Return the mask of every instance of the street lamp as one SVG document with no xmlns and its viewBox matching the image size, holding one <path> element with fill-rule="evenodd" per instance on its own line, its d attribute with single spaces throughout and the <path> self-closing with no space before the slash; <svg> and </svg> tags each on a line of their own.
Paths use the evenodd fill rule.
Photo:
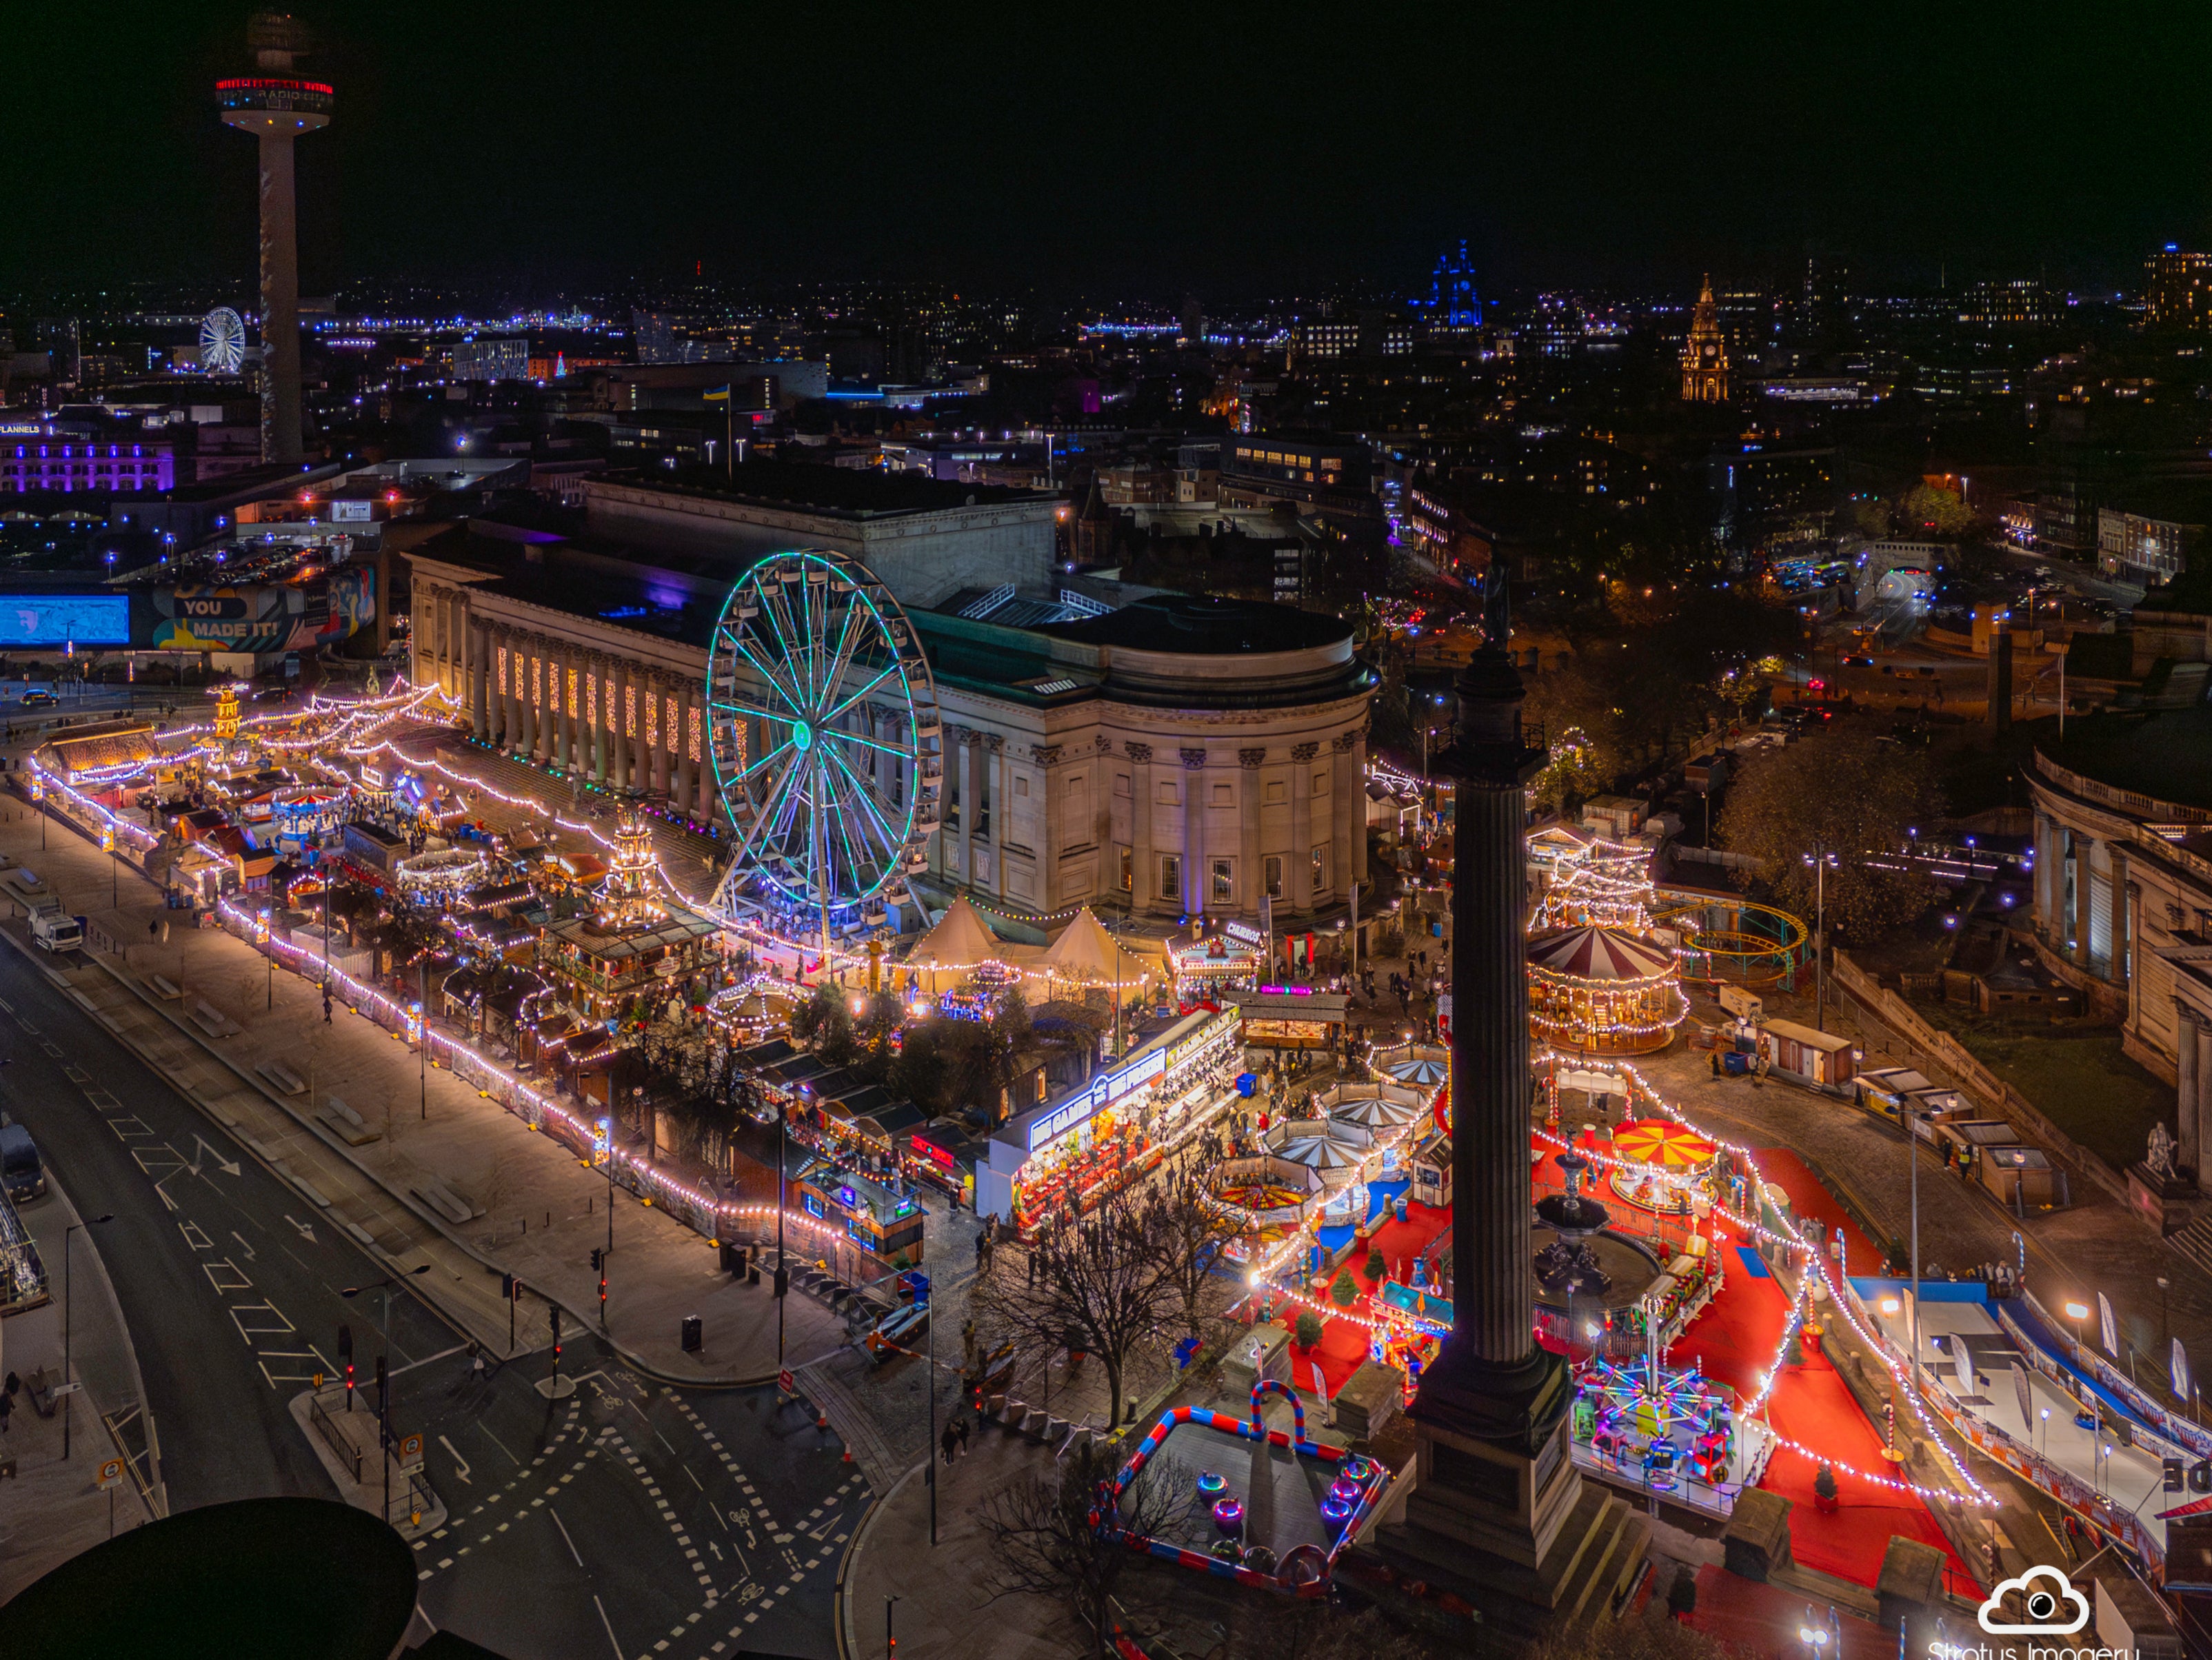
<svg viewBox="0 0 2212 1660">
<path fill-rule="evenodd" d="M 66 1226 L 64 1238 L 64 1382 L 74 1390 L 70 1362 L 70 1338 L 73 1299 L 71 1295 L 70 1250 L 74 1233 L 81 1229 L 106 1223 L 112 1220 L 112 1213 L 107 1213 L 87 1221 L 81 1221 Z M 63 1459 L 70 1457 L 71 1414 L 71 1403 L 69 1395 L 65 1393 L 63 1403 Z"/>
<path fill-rule="evenodd" d="M 1825 875 L 1827 869 L 1840 868 L 1837 854 L 1823 846 L 1817 845 L 1814 851 L 1801 856 L 1805 867 L 1814 869 L 1816 877 L 1816 927 L 1815 930 L 1816 1011 L 1815 1029 L 1824 1029 L 1825 1003 L 1824 954 L 1825 950 Z"/>
</svg>

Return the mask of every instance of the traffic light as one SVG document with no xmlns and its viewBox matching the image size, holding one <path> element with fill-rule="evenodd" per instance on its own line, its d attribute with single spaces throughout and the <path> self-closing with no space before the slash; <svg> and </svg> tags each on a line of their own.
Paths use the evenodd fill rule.
<svg viewBox="0 0 2212 1660">
<path fill-rule="evenodd" d="M 561 1310 L 557 1305 L 549 1305 L 554 1360 L 556 1368 L 561 1354 L 562 1343 L 562 1328 Z"/>
<path fill-rule="evenodd" d="M 775 1271 L 773 1293 L 775 1298 L 781 1299 L 787 1295 L 789 1282 L 789 1275 L 787 1268 L 779 1265 Z"/>
<path fill-rule="evenodd" d="M 590 1260 L 592 1269 L 595 1274 L 603 1273 L 604 1268 L 604 1254 L 603 1248 L 594 1246 L 590 1252 Z"/>
<path fill-rule="evenodd" d="M 502 1273 L 501 1277 L 503 1299 L 511 1302 L 519 1301 L 517 1276 L 508 1273 Z"/>
<path fill-rule="evenodd" d="M 337 1329 L 337 1348 L 345 1374 L 347 1411 L 351 1411 L 355 1384 L 355 1373 L 353 1358 L 353 1340 L 349 1324 L 341 1323 Z"/>
</svg>

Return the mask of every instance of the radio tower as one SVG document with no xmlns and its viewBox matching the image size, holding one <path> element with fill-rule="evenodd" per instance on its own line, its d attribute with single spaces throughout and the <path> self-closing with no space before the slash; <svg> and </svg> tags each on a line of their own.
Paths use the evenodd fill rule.
<svg viewBox="0 0 2212 1660">
<path fill-rule="evenodd" d="M 332 87 L 291 77 L 296 58 L 311 48 L 307 27 L 289 15 L 260 12 L 247 25 L 247 44 L 255 55 L 257 72 L 253 76 L 218 82 L 217 89 L 224 124 L 253 134 L 259 142 L 262 371 L 262 456 L 264 462 L 296 463 L 301 459 L 302 442 L 294 147 L 297 136 L 327 126 L 335 104 Z"/>
</svg>

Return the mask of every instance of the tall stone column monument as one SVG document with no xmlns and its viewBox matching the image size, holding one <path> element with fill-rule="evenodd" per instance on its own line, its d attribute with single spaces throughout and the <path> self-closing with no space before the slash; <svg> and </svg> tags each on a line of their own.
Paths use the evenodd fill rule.
<svg viewBox="0 0 2212 1660">
<path fill-rule="evenodd" d="M 1452 1591 L 1479 1609 L 1485 1624 L 1528 1635 L 1610 1616 L 1635 1579 L 1649 1537 L 1648 1522 L 1623 1499 L 1582 1480 L 1569 1455 L 1571 1384 L 1566 1361 L 1535 1342 L 1530 1146 L 1531 1100 L 1526 968 L 1525 787 L 1547 757 L 1522 732 L 1523 686 L 1508 656 L 1504 575 L 1495 570 L 1486 591 L 1485 646 L 1458 679 L 1461 737 L 1448 761 L 1455 790 L 1451 1061 L 1454 1326 L 1411 1409 L 1418 1444 L 1416 1482 L 1403 1506 L 1381 1516 L 1361 1542 L 1412 1578 Z"/>
</svg>

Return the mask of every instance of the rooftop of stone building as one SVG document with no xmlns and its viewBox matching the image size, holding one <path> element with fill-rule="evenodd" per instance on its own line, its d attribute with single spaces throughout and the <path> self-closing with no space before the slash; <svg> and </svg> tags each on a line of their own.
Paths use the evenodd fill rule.
<svg viewBox="0 0 2212 1660">
<path fill-rule="evenodd" d="M 2054 736 L 2038 742 L 2038 752 L 2057 766 L 2103 785 L 2182 807 L 2212 809 L 2212 706 L 2203 706 L 2147 714 L 2115 712 L 2069 720 L 2063 743 Z"/>
<path fill-rule="evenodd" d="M 854 519 L 1018 502 L 1042 503 L 1054 499 L 1046 493 L 987 484 L 939 481 L 921 473 L 846 468 L 752 458 L 731 470 L 704 466 L 615 470 L 600 476 L 606 482 L 783 509 L 798 509 Z"/>
</svg>

